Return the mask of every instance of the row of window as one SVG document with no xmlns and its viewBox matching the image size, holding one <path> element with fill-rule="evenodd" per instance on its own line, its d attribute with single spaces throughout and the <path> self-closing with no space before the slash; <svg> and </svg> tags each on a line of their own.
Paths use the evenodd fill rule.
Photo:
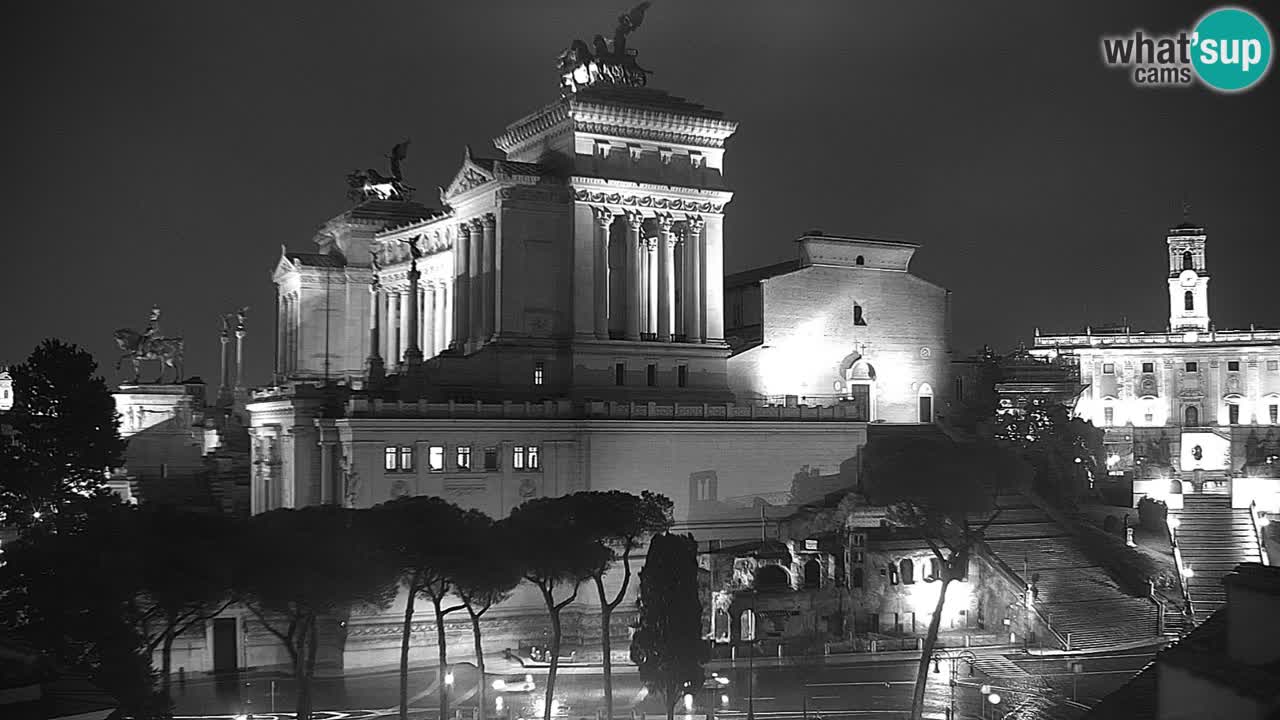
<svg viewBox="0 0 1280 720">
<path fill-rule="evenodd" d="M 1200 363 L 1196 361 L 1187 361 L 1184 365 L 1185 372 L 1198 372 Z M 1141 372 L 1149 374 L 1155 372 L 1155 362 L 1143 362 L 1141 365 Z M 1280 361 L 1276 360 L 1269 360 L 1265 362 L 1267 371 L 1275 371 L 1280 370 Z M 1227 361 L 1227 370 L 1231 372 L 1236 372 L 1240 371 L 1240 361 Z M 1104 363 L 1102 373 L 1109 375 L 1115 374 L 1115 363 Z"/>
<path fill-rule="evenodd" d="M 615 364 L 615 385 L 620 386 L 626 385 L 626 364 L 621 361 Z M 657 387 L 657 364 L 648 364 L 646 367 L 646 384 L 650 387 Z M 677 387 L 687 387 L 688 381 L 688 367 L 685 365 L 677 365 Z"/>
<path fill-rule="evenodd" d="M 1193 406 L 1186 407 L 1185 426 L 1199 426 L 1199 410 Z M 1240 424 L 1240 406 L 1236 404 L 1227 404 L 1228 424 L 1233 425 Z M 1273 404 L 1268 406 L 1268 422 L 1273 425 L 1280 424 L 1280 405 Z M 1115 422 L 1115 410 L 1111 407 L 1104 407 L 1104 426 L 1113 426 Z M 1154 422 L 1154 412 L 1149 408 L 1144 414 L 1144 421 L 1148 423 Z"/>
<path fill-rule="evenodd" d="M 384 450 L 384 470 L 388 472 L 413 472 L 415 468 L 415 452 L 413 446 L 387 446 Z M 518 471 L 540 471 L 540 450 L 538 445 L 523 445 L 512 447 L 511 468 Z M 427 467 L 430 472 L 442 472 L 446 470 L 446 446 L 434 445 L 427 448 Z M 460 445 L 453 448 L 454 470 L 468 471 L 473 469 L 473 447 Z M 498 447 L 485 447 L 481 454 L 482 464 L 480 469 L 491 471 L 500 469 L 500 453 Z"/>
</svg>

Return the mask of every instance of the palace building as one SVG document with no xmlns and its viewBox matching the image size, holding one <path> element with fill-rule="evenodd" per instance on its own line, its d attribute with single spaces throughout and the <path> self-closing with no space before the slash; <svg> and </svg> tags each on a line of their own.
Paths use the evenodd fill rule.
<svg viewBox="0 0 1280 720">
<path fill-rule="evenodd" d="M 869 422 L 931 423 L 933 391 L 949 384 L 948 291 L 908 273 L 914 244 L 808 234 L 797 243 L 798 259 L 786 267 L 735 276 L 726 290 L 724 218 L 733 197 L 725 181 L 726 143 L 738 126 L 719 112 L 647 86 L 630 53 L 623 57 L 569 58 L 561 98 L 508 126 L 494 141 L 495 156 L 465 150 L 458 171 L 441 192 L 439 209 L 414 202 L 399 175 L 404 145 L 392 152 L 392 177 L 351 176 L 357 204 L 322 225 L 309 252 L 282 251 L 273 274 L 278 300 L 275 382 L 253 392 L 247 406 L 252 440 L 252 512 L 329 503 L 364 508 L 404 495 L 435 495 L 500 518 L 527 499 L 586 490 L 653 490 L 673 499 L 679 531 L 693 532 L 704 548 L 761 538 L 761 519 L 791 512 L 797 478 L 837 477 L 854 484 Z M 398 659 L 400 609 L 346 620 L 337 657 L 345 667 L 382 665 Z M 189 667 L 274 664 L 282 651 L 238 616 L 216 648 L 192 646 Z M 514 647 L 542 639 L 546 614 L 536 593 L 519 594 L 493 611 L 492 643 Z M 566 643 L 599 644 L 599 613 L 586 593 L 564 613 Z M 725 305 L 750 294 L 758 338 L 746 337 L 741 315 L 726 329 Z M 413 651 L 427 653 L 434 636 L 423 623 Z M 459 621 L 458 658 L 470 651 L 469 629 Z M 629 614 L 618 611 L 612 633 L 625 639 Z M 787 380 L 785 364 L 799 352 L 807 361 Z"/>
<path fill-rule="evenodd" d="M 1083 333 L 1047 334 L 1036 331 L 1032 353 L 1076 366 L 1085 389 L 1075 408 L 1078 415 L 1105 429 L 1109 469 L 1113 475 L 1133 474 L 1135 502 L 1148 494 L 1181 507 L 1180 491 L 1230 492 L 1237 508 L 1256 501 L 1261 510 L 1280 512 L 1280 485 L 1269 459 L 1280 453 L 1280 330 L 1220 329 L 1212 322 L 1208 289 L 1211 274 L 1206 252 L 1208 234 L 1203 227 L 1185 221 L 1168 231 L 1166 242 L 1169 323 L 1163 331 L 1136 331 L 1127 326 L 1103 329 L 1087 328 Z"/>
</svg>

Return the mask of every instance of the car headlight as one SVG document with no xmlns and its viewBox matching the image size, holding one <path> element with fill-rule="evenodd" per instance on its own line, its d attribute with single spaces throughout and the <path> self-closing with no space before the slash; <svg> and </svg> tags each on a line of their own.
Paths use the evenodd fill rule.
<svg viewBox="0 0 1280 720">
<path fill-rule="evenodd" d="M 493 689 L 501 691 L 505 689 L 506 685 L 505 681 L 501 679 L 493 681 L 492 685 Z"/>
</svg>

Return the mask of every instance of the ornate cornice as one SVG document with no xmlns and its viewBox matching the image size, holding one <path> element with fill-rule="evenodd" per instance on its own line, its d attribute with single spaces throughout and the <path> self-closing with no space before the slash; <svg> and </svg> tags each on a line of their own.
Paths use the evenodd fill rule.
<svg viewBox="0 0 1280 720">
<path fill-rule="evenodd" d="M 574 195 L 576 201 L 598 205 L 616 206 L 624 208 L 649 209 L 656 211 L 673 211 L 691 213 L 723 214 L 725 203 L 681 198 L 671 198 L 639 193 L 597 192 L 584 189 L 576 189 Z"/>
<path fill-rule="evenodd" d="M 543 133 L 553 127 L 570 119 L 568 103 L 562 100 L 547 106 L 511 124 L 503 134 L 494 139 L 494 145 L 504 152 L 509 152 L 524 142 Z"/>
<path fill-rule="evenodd" d="M 611 103 L 575 95 L 548 106 L 508 126 L 507 131 L 493 140 L 496 147 L 508 153 L 561 124 L 570 123 L 573 131 L 700 147 L 723 148 L 726 140 L 736 132 L 738 123 L 711 116 L 719 113 L 694 114 L 674 108 L 670 110 L 631 105 L 624 102 Z"/>
</svg>

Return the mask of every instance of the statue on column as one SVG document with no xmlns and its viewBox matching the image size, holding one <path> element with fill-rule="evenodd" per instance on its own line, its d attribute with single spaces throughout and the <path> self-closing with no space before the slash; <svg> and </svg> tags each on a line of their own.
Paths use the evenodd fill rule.
<svg viewBox="0 0 1280 720">
<path fill-rule="evenodd" d="M 147 327 L 143 332 L 127 328 L 115 330 L 113 337 L 122 353 L 115 366 L 117 372 L 126 358 L 132 362 L 134 369 L 132 383 L 139 383 L 140 366 L 143 361 L 155 360 L 160 362 L 160 374 L 153 383 L 158 384 L 163 383 L 166 367 L 174 369 L 173 383 L 177 383 L 181 380 L 184 344 L 182 338 L 171 338 L 158 336 L 158 323 L 160 315 L 160 308 L 156 305 L 151 311 Z"/>
</svg>

